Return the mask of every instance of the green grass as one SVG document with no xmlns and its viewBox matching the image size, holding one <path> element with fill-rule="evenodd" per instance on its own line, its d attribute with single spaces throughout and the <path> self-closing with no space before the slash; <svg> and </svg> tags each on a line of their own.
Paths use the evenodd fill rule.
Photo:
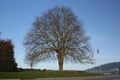
<svg viewBox="0 0 120 80">
<path fill-rule="evenodd" d="M 78 77 L 93 76 L 99 76 L 100 74 L 93 73 L 79 72 L 81 71 L 77 72 L 73 72 L 67 71 L 62 72 L 54 71 L 48 72 L 50 71 L 45 72 L 33 71 L 26 71 L 22 72 L 0 72 L 0 79 L 14 79 L 12 78 L 17 79 L 28 79 L 43 78 L 59 78 L 63 77 L 61 78 L 65 77 L 63 78 L 68 77 Z"/>
</svg>

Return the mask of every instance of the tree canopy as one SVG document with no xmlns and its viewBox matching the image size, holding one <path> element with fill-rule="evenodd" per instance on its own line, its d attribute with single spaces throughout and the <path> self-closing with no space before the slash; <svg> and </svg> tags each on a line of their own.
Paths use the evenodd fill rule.
<svg viewBox="0 0 120 80">
<path fill-rule="evenodd" d="M 59 70 L 61 71 L 63 70 L 63 66 L 64 62 L 68 62 L 83 63 L 87 63 L 91 62 L 91 60 L 90 56 L 87 55 L 91 50 L 89 43 L 89 37 L 85 35 L 85 32 L 81 23 L 75 15 L 70 8 L 62 7 L 56 7 L 52 9 L 50 9 L 44 13 L 40 16 L 38 16 L 34 22 L 32 27 L 26 36 L 24 41 L 24 45 L 26 46 L 27 51 L 35 54 L 37 58 L 38 57 L 39 57 L 41 61 L 52 60 L 56 60 L 57 58 L 59 66 Z"/>
</svg>

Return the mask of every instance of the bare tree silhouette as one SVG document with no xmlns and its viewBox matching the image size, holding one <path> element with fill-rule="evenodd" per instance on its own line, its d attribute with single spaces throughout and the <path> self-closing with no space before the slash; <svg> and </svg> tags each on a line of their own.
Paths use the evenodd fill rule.
<svg viewBox="0 0 120 80">
<path fill-rule="evenodd" d="M 26 37 L 25 36 L 24 44 L 29 52 L 32 52 L 37 55 L 35 56 L 38 57 L 42 60 L 44 61 L 49 60 L 56 60 L 56 58 L 57 58 L 59 66 L 59 70 L 61 71 L 63 70 L 63 66 L 64 62 L 67 62 L 84 63 L 88 62 L 87 63 L 91 62 L 91 60 L 90 56 L 87 55 L 91 50 L 88 40 L 89 40 L 89 37 L 85 35 L 84 29 L 83 28 L 80 22 L 74 14 L 70 8 L 62 7 L 56 7 L 54 8 L 49 10 L 45 13 L 43 14 L 39 17 L 37 17 L 31 29 L 28 33 Z"/>
</svg>

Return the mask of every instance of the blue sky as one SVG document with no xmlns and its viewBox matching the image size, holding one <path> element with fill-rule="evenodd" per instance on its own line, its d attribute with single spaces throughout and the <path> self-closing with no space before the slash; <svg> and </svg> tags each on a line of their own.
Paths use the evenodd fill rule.
<svg viewBox="0 0 120 80">
<path fill-rule="evenodd" d="M 64 69 L 71 70 L 84 70 L 88 68 L 111 62 L 119 62 L 120 60 L 120 14 L 120 0 L 0 0 L 0 32 L 2 33 L 1 36 L 4 40 L 5 39 L 7 38 L 12 40 L 15 46 L 15 54 L 16 62 L 18 63 L 18 67 L 26 68 L 30 68 L 24 62 L 25 48 L 24 50 L 23 41 L 25 36 L 29 30 L 36 17 L 39 16 L 47 10 L 56 6 L 63 6 L 70 7 L 78 18 L 78 19 L 82 21 L 84 25 L 83 26 L 85 30 L 87 35 L 91 37 L 90 42 L 92 48 L 94 52 L 94 58 L 96 63 L 94 65 L 86 64 L 77 64 L 65 63 L 64 65 Z M 57 62 L 51 62 L 47 61 L 49 62 L 41 62 L 37 65 L 34 67 L 36 68 L 45 69 L 43 68 L 50 69 L 58 69 L 58 65 Z M 98 48 L 100 52 L 98 55 L 96 52 L 97 47 Z"/>
</svg>

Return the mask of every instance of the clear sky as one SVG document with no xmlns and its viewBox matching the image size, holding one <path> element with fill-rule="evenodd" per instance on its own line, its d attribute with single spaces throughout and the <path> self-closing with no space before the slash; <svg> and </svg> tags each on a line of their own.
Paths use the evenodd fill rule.
<svg viewBox="0 0 120 80">
<path fill-rule="evenodd" d="M 65 63 L 64 65 L 64 69 L 75 70 L 82 70 L 103 64 L 111 62 L 119 62 L 120 60 L 120 0 L 0 0 L 0 32 L 2 33 L 1 36 L 4 40 L 5 39 L 7 38 L 12 40 L 15 46 L 15 57 L 17 64 L 18 62 L 18 67 L 26 68 L 30 68 L 24 62 L 25 48 L 24 50 L 23 41 L 25 36 L 32 25 L 32 24 L 37 16 L 39 16 L 44 12 L 51 8 L 55 7 L 56 6 L 63 6 L 70 7 L 78 18 L 78 19 L 82 21 L 84 25 L 83 26 L 85 30 L 87 35 L 91 37 L 90 42 L 92 48 L 94 52 L 94 58 L 96 63 L 94 65 L 82 64 L 77 64 Z M 35 68 L 46 69 L 58 69 L 58 65 L 57 62 L 53 62 L 47 61 L 49 62 L 40 62 L 39 64 L 35 66 Z M 96 52 L 97 47 L 98 48 L 100 52 L 98 55 Z"/>
</svg>

